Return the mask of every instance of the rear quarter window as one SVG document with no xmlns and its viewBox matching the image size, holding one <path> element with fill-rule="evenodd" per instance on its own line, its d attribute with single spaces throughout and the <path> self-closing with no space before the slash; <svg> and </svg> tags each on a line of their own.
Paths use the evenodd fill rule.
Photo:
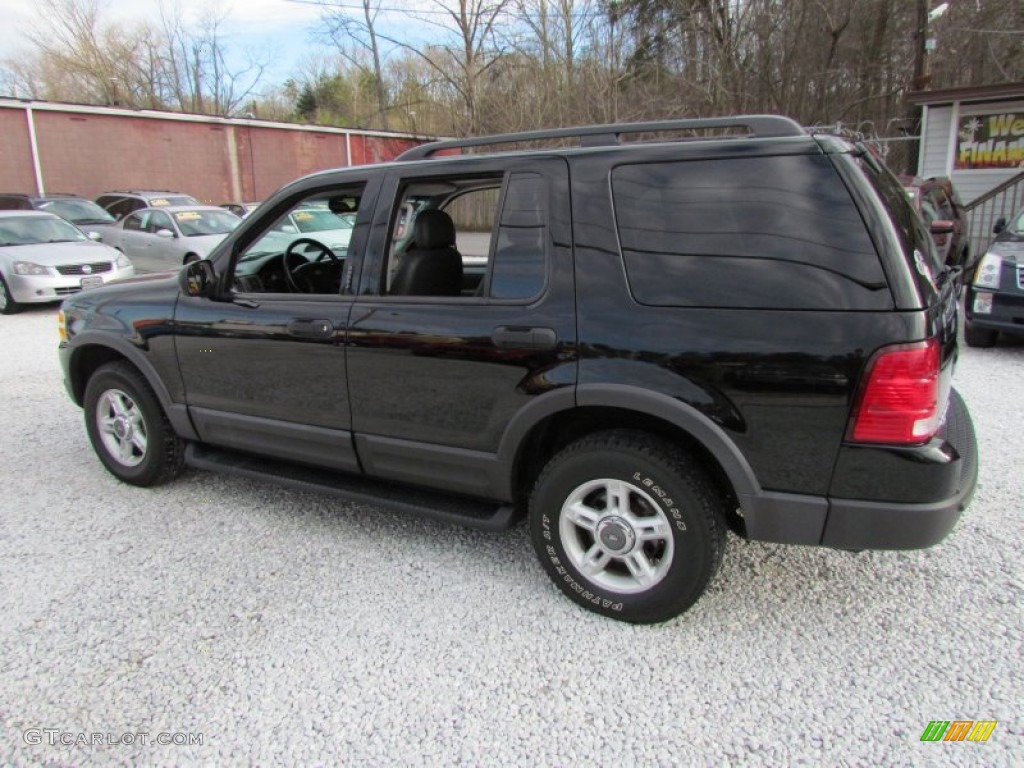
<svg viewBox="0 0 1024 768">
<path fill-rule="evenodd" d="M 893 307 L 880 260 L 854 202 L 826 156 L 793 156 L 702 160 L 618 166 L 612 173 L 612 190 L 621 248 L 631 292 L 639 303 L 659 306 L 826 310 L 873 310 Z"/>
</svg>

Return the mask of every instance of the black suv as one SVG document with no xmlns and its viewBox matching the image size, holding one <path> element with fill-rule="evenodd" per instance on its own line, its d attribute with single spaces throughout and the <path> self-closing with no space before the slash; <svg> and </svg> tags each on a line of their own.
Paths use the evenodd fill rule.
<svg viewBox="0 0 1024 768">
<path fill-rule="evenodd" d="M 1024 335 L 1024 208 L 1015 213 L 1008 223 L 1003 216 L 997 221 L 994 230 L 996 237 L 986 250 L 968 287 L 966 302 L 965 339 L 968 345 L 975 347 L 990 347 L 996 344 L 1000 333 L 1015 336 Z"/>
<path fill-rule="evenodd" d="M 836 138 L 810 135 L 785 117 L 757 116 L 563 129 L 436 143 L 410 150 L 393 163 L 315 173 L 280 189 L 205 259 L 179 271 L 96 288 L 65 301 L 61 318 L 61 359 L 70 396 L 84 409 L 86 428 L 100 460 L 118 478 L 144 487 L 171 479 L 185 464 L 279 481 L 489 529 L 502 529 L 527 516 L 535 548 L 548 574 L 571 599 L 599 613 L 637 623 L 665 620 L 688 608 L 704 590 L 723 559 L 727 527 L 745 539 L 848 549 L 926 547 L 946 537 L 968 502 L 977 480 L 977 450 L 968 410 L 950 385 L 958 351 L 955 285 L 897 180 L 865 149 Z M 329 212 L 356 216 L 348 245 L 336 249 L 281 222 Z"/>
</svg>

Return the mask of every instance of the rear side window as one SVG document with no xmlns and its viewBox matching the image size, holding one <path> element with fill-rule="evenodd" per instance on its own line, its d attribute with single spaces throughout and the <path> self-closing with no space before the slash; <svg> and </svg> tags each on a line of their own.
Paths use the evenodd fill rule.
<svg viewBox="0 0 1024 768">
<path fill-rule="evenodd" d="M 893 306 L 879 258 L 851 197 L 826 156 L 787 156 L 781 157 L 737 158 L 620 166 L 612 172 L 612 187 L 618 231 L 630 289 L 638 302 L 658 306 L 848 310 L 888 309 Z"/>
<path fill-rule="evenodd" d="M 547 188 L 543 176 L 531 173 L 513 173 L 509 179 L 492 265 L 490 297 L 506 299 L 527 299 L 539 294 L 544 285 L 547 232 L 545 217 Z"/>
</svg>

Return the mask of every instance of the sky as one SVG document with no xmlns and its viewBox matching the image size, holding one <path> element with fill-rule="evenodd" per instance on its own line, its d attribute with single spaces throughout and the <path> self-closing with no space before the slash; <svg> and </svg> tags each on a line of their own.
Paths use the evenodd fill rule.
<svg viewBox="0 0 1024 768">
<path fill-rule="evenodd" d="M 218 4 L 228 12 L 223 28 L 229 52 L 237 56 L 247 49 L 255 51 L 260 58 L 272 58 L 264 85 L 279 85 L 287 78 L 298 74 L 299 63 L 304 56 L 323 48 L 316 41 L 314 31 L 321 12 L 315 5 L 277 0 L 221 0 Z M 3 0 L 4 23 L 0 26 L 0 60 L 14 57 L 29 47 L 24 40 L 25 31 L 40 22 L 36 0 Z M 101 0 L 101 19 L 109 21 L 150 19 L 158 22 L 160 15 L 160 0 Z M 186 20 L 197 17 L 205 9 L 215 4 L 212 0 L 177 0 Z"/>
</svg>

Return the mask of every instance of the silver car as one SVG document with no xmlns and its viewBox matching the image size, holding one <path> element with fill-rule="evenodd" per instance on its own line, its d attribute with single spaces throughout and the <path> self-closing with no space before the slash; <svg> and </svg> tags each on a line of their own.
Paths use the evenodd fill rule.
<svg viewBox="0 0 1024 768">
<path fill-rule="evenodd" d="M 0 211 L 0 314 L 11 314 L 18 311 L 22 304 L 56 302 L 79 291 L 134 274 L 133 264 L 126 256 L 107 245 L 95 242 L 68 221 L 51 213 L 38 211 Z"/>
<path fill-rule="evenodd" d="M 320 241 L 337 253 L 345 253 L 352 235 L 355 219 L 355 213 L 334 213 L 327 209 L 304 207 L 290 212 L 285 219 L 281 220 L 275 228 L 286 233 L 314 239 Z"/>
<path fill-rule="evenodd" d="M 170 270 L 206 257 L 215 246 L 237 227 L 241 220 L 238 216 L 218 206 L 167 206 L 141 209 L 126 216 L 104 237 L 104 241 L 124 252 L 129 256 L 140 273 Z"/>
</svg>

